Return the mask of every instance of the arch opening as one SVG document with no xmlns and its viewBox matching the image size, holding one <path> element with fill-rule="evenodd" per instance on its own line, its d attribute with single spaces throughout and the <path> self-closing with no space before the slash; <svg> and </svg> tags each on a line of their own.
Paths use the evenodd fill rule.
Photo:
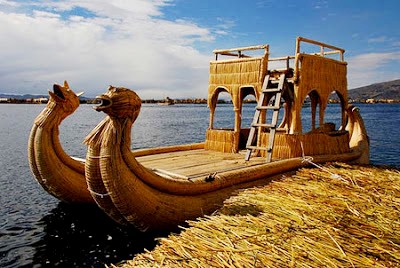
<svg viewBox="0 0 400 268">
<path fill-rule="evenodd" d="M 313 90 L 308 93 L 302 104 L 301 116 L 302 126 L 302 133 L 304 133 L 315 130 L 323 124 L 323 114 L 321 110 L 321 99 L 317 91 Z"/>
<path fill-rule="evenodd" d="M 241 129 L 243 129 L 250 128 L 254 115 L 255 108 L 257 104 L 257 99 L 255 91 L 256 90 L 252 87 L 245 87 L 240 89 L 240 93 L 241 113 Z"/>
<path fill-rule="evenodd" d="M 328 122 L 334 124 L 334 130 L 344 130 L 346 122 L 346 102 L 344 98 L 340 92 L 336 91 L 332 91 L 330 95 L 325 114 L 325 122 Z"/>
<path fill-rule="evenodd" d="M 215 104 L 215 108 L 213 119 L 213 129 L 219 129 L 234 130 L 234 125 L 235 119 L 234 108 L 231 95 L 229 94 L 227 90 L 223 88 L 219 88 L 213 97 Z"/>
</svg>

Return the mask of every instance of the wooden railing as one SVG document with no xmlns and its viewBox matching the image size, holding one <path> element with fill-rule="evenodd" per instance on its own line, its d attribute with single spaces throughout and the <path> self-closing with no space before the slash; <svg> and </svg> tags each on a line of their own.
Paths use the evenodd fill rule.
<svg viewBox="0 0 400 268">
<path fill-rule="evenodd" d="M 251 57 L 251 56 L 243 54 L 242 52 L 245 51 L 255 50 L 264 49 L 264 55 L 268 53 L 269 53 L 269 45 L 259 45 L 257 46 L 241 47 L 237 48 L 227 49 L 214 50 L 213 52 L 215 55 L 215 60 L 218 60 L 218 55 L 231 56 L 237 57 L 240 58 L 246 58 Z"/>
<path fill-rule="evenodd" d="M 335 54 L 339 54 L 340 56 L 340 61 L 344 61 L 344 54 L 345 50 L 341 48 L 337 47 L 327 44 L 317 41 L 309 39 L 302 37 L 297 37 L 296 44 L 296 54 L 297 56 L 301 52 L 300 48 L 301 42 L 304 42 L 315 45 L 320 47 L 320 51 L 315 53 L 306 53 L 309 54 L 314 54 L 322 56 Z M 331 49 L 331 51 L 329 51 L 325 52 L 325 48 Z"/>
<path fill-rule="evenodd" d="M 330 55 L 339 54 L 340 59 L 339 60 L 340 62 L 344 62 L 344 54 L 345 50 L 341 48 L 324 43 L 302 37 L 297 37 L 296 42 L 295 66 L 295 69 L 294 80 L 297 81 L 299 77 L 300 68 L 299 70 L 300 61 L 300 57 L 298 57 L 302 54 L 301 49 L 301 43 L 303 42 L 318 46 L 319 46 L 319 52 L 311 53 L 305 53 L 307 54 L 314 55 L 318 55 L 323 57 L 326 55 Z M 330 51 L 325 51 L 325 49 L 330 49 Z"/>
<path fill-rule="evenodd" d="M 296 42 L 296 47 L 295 56 L 291 56 L 272 58 L 267 59 L 269 62 L 278 61 L 286 61 L 286 69 L 290 69 L 290 61 L 294 59 L 295 81 L 298 76 L 299 72 L 300 62 L 299 55 L 302 54 L 301 49 L 301 42 L 306 43 L 314 45 L 319 47 L 319 51 L 312 53 L 308 52 L 305 54 L 318 55 L 324 57 L 328 55 L 332 55 L 339 54 L 339 61 L 344 62 L 344 54 L 345 50 L 341 48 L 324 43 L 302 37 L 297 37 Z M 269 52 L 269 45 L 265 44 L 267 45 L 262 45 L 243 47 L 227 49 L 219 49 L 212 51 L 215 55 L 215 60 L 217 61 L 219 55 L 227 56 L 231 56 L 239 58 L 249 58 L 253 57 L 242 53 L 243 51 L 247 51 L 264 49 L 264 55 L 267 55 Z"/>
<path fill-rule="evenodd" d="M 290 60 L 296 59 L 295 58 L 295 56 L 285 56 L 287 57 L 282 57 L 270 58 L 269 57 L 268 62 L 281 61 L 286 61 L 285 66 L 286 64 L 286 70 L 289 70 L 291 68 L 290 65 Z"/>
</svg>

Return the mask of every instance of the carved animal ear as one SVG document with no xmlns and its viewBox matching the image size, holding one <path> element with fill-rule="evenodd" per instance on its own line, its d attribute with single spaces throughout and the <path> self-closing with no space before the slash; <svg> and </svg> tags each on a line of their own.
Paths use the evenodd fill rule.
<svg viewBox="0 0 400 268">
<path fill-rule="evenodd" d="M 69 86 L 66 80 L 64 82 L 64 86 L 65 88 L 69 88 Z"/>
</svg>

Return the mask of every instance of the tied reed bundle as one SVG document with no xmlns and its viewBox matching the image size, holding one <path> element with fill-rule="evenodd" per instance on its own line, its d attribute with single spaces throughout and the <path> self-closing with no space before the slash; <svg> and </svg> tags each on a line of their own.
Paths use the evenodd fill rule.
<svg viewBox="0 0 400 268">
<path fill-rule="evenodd" d="M 320 169 L 305 168 L 299 171 L 293 176 L 272 183 L 265 187 L 248 189 L 227 200 L 221 210 L 215 215 L 189 222 L 190 227 L 183 230 L 181 234 L 160 239 L 160 244 L 152 251 L 138 255 L 133 259 L 120 267 L 327 267 L 397 267 L 400 261 L 400 170 L 373 167 L 351 166 L 339 163 L 335 163 Z"/>
</svg>

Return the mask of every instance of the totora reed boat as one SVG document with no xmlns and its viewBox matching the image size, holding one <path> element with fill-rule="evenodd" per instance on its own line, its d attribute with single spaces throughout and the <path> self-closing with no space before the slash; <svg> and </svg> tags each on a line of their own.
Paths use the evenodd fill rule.
<svg viewBox="0 0 400 268">
<path fill-rule="evenodd" d="M 50 98 L 44 110 L 36 117 L 30 134 L 28 148 L 28 157 L 31 170 L 39 184 L 48 192 L 62 201 L 69 203 L 94 203 L 87 186 L 85 178 L 85 166 L 83 162 L 75 159 L 66 154 L 61 145 L 59 139 L 59 126 L 64 119 L 75 111 L 79 105 L 79 96 L 84 93 L 75 94 L 69 87 L 68 83 L 65 81 L 63 86 L 56 84 L 53 87 L 53 92 L 49 91 Z"/>
<path fill-rule="evenodd" d="M 264 45 L 213 51 L 216 59 L 211 61 L 208 94 L 208 104 L 210 111 L 210 120 L 204 143 L 173 146 L 131 151 L 131 129 L 140 111 L 141 101 L 134 91 L 121 87 L 110 87 L 107 93 L 100 96 L 101 104 L 94 109 L 107 113 L 107 117 L 88 135 L 85 141 L 88 146 L 85 167 L 85 177 L 95 202 L 111 217 L 121 224 L 132 224 L 141 230 L 173 228 L 187 220 L 211 213 L 220 207 L 225 199 L 239 189 L 266 184 L 275 176 L 294 170 L 305 165 L 334 161 L 367 164 L 369 160 L 369 142 L 365 127 L 358 109 L 347 102 L 347 64 L 343 58 L 344 50 L 327 44 L 299 37 L 296 43 L 295 55 L 269 59 L 269 45 Z M 214 129 L 214 118 L 218 97 L 221 92 L 227 92 L 231 96 L 235 115 L 234 129 Z M 249 94 L 255 96 L 257 103 L 252 124 L 247 128 L 242 126 L 241 118 L 243 101 Z M 340 102 L 340 126 L 325 121 L 325 112 L 332 92 Z M 307 97 L 310 101 L 311 117 L 311 131 L 305 131 L 302 120 L 302 108 Z M 319 49 L 317 53 L 303 53 L 300 49 L 301 45 Z M 281 64 L 284 68 L 271 68 L 275 65 Z M 261 51 L 261 56 L 249 56 Z"/>
</svg>

